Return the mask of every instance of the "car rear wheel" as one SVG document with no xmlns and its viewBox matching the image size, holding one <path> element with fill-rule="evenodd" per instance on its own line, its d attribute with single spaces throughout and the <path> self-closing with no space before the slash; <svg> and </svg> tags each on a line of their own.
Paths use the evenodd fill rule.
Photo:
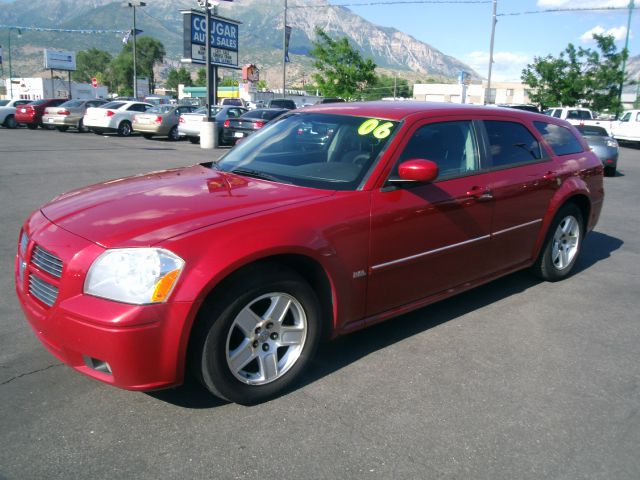
<svg viewBox="0 0 640 480">
<path fill-rule="evenodd" d="M 198 144 L 200 141 L 199 137 L 194 137 L 190 136 L 189 138 L 188 136 L 189 141 L 193 144 Z"/>
<path fill-rule="evenodd" d="M 17 123 L 14 116 L 13 115 L 9 115 L 5 120 L 4 122 L 4 126 L 9 129 L 13 129 L 17 128 Z"/>
<path fill-rule="evenodd" d="M 118 136 L 121 136 L 126 137 L 130 136 L 132 132 L 132 128 L 130 122 L 129 122 L 125 120 L 119 124 L 117 131 Z"/>
<path fill-rule="evenodd" d="M 38 124 L 28 123 L 26 125 L 28 129 L 32 130 L 36 130 L 38 128 Z"/>
<path fill-rule="evenodd" d="M 175 141 L 179 140 L 178 128 L 179 127 L 175 126 L 169 131 L 168 135 L 168 139 L 171 141 Z"/>
<path fill-rule="evenodd" d="M 216 396 L 241 404 L 253 404 L 265 401 L 282 393 L 296 380 L 314 353 L 320 338 L 320 324 L 318 300 L 313 290 L 299 275 L 288 269 L 273 265 L 238 277 L 216 301 L 206 302 L 198 317 L 198 322 L 194 333 L 196 340 L 194 363 L 195 370 L 205 387 Z"/>
<path fill-rule="evenodd" d="M 65 132 L 67 131 L 69 127 L 67 126 L 60 126 L 55 128 L 60 132 Z"/>
<path fill-rule="evenodd" d="M 574 204 L 566 204 L 559 210 L 550 226 L 543 248 L 533 268 L 534 274 L 547 281 L 558 281 L 568 276 L 574 268 L 581 250 L 584 233 L 584 224 L 581 210 Z"/>
</svg>

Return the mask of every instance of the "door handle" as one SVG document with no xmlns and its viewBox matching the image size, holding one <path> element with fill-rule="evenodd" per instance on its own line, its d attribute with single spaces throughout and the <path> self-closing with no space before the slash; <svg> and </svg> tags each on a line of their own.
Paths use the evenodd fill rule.
<svg viewBox="0 0 640 480">
<path fill-rule="evenodd" d="M 491 200 L 494 198 L 491 190 L 487 187 L 483 188 L 478 186 L 474 186 L 467 192 L 467 196 L 471 197 L 478 201 L 486 201 Z"/>
<path fill-rule="evenodd" d="M 548 171 L 543 175 L 543 179 L 549 181 L 555 181 L 557 177 L 557 172 L 553 171 Z"/>
</svg>

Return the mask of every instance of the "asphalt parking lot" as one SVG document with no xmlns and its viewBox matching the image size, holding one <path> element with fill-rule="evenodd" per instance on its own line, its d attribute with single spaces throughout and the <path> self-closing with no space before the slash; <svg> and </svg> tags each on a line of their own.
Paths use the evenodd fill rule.
<svg viewBox="0 0 640 480">
<path fill-rule="evenodd" d="M 13 288 L 13 264 L 19 228 L 28 214 L 59 193 L 97 181 L 211 160 L 225 151 L 206 151 L 189 143 L 50 131 L 0 130 L 0 268 L 0 283 L 0 478 L 16 479 L 65 478 L 268 478 L 299 479 L 373 478 L 406 479 L 640 479 L 640 187 L 640 149 L 622 148 L 618 177 L 605 179 L 606 198 L 600 224 L 585 242 L 576 275 L 560 283 L 541 283 L 522 271 L 466 293 L 323 346 L 301 385 L 285 396 L 252 408 L 219 402 L 195 384 L 155 393 L 127 392 L 103 385 L 62 365 L 40 345 L 22 315 Z"/>
</svg>

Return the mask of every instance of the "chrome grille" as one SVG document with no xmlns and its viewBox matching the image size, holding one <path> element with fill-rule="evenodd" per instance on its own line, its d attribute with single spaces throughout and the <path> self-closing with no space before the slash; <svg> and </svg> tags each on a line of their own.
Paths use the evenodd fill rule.
<svg viewBox="0 0 640 480">
<path fill-rule="evenodd" d="M 36 298 L 50 307 L 54 305 L 58 295 L 58 288 L 52 285 L 33 274 L 29 274 L 29 292 Z"/>
<path fill-rule="evenodd" d="M 31 262 L 45 272 L 57 278 L 60 278 L 62 274 L 63 263 L 61 259 L 40 247 L 36 245 L 34 248 L 32 255 Z"/>
</svg>

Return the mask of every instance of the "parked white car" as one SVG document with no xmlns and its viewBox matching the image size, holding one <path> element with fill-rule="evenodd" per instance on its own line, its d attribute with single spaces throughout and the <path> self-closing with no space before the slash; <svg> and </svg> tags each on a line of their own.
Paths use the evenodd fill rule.
<svg viewBox="0 0 640 480">
<path fill-rule="evenodd" d="M 18 124 L 15 119 L 15 115 L 16 107 L 22 105 L 27 104 L 32 102 L 34 100 L 18 99 L 13 99 L 11 100 L 0 100 L 0 123 L 3 127 L 11 129 L 16 128 Z"/>
<path fill-rule="evenodd" d="M 135 114 L 143 112 L 154 106 L 152 104 L 136 101 L 132 101 L 116 100 L 95 108 L 88 108 L 83 118 L 83 125 L 96 134 L 101 134 L 109 132 L 115 132 L 120 136 L 130 136 L 133 130 L 132 129 L 133 118 Z"/>
<path fill-rule="evenodd" d="M 579 107 L 556 107 L 544 111 L 544 114 L 565 120 L 574 125 L 585 125 L 598 126 L 604 128 L 610 136 L 613 123 L 615 123 L 607 119 L 596 119 L 595 116 L 590 109 Z"/>
<path fill-rule="evenodd" d="M 621 142 L 629 142 L 636 143 L 640 142 L 640 110 L 630 110 L 625 112 L 624 112 L 619 121 L 612 123 L 611 134 L 615 139 Z"/>
</svg>

